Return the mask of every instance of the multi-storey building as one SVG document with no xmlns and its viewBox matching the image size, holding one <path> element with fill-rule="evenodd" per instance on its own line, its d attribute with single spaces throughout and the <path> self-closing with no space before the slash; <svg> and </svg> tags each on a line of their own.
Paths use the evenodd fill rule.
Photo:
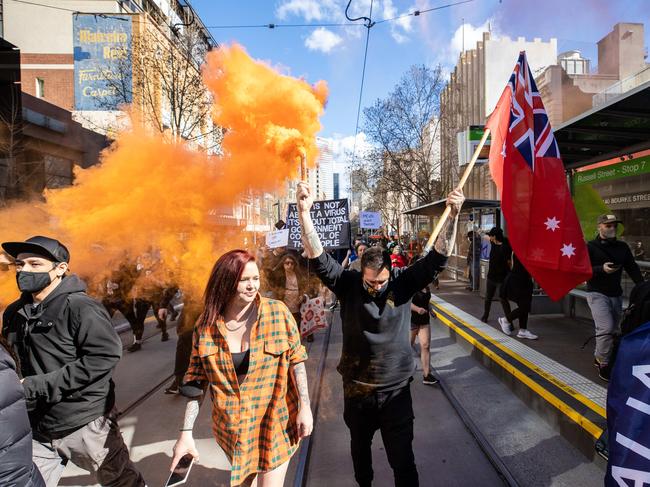
<svg viewBox="0 0 650 487">
<path fill-rule="evenodd" d="M 482 41 L 477 42 L 476 47 L 461 53 L 457 64 L 441 97 L 441 167 L 442 189 L 447 191 L 456 185 L 467 161 L 458 159 L 458 134 L 467 130 L 474 125 L 483 125 L 495 106 L 511 74 L 520 51 L 526 51 L 529 64 L 535 73 L 556 62 L 557 54 L 557 40 L 552 38 L 547 43 L 538 38 L 528 42 L 523 36 L 516 39 L 502 38 L 493 38 L 489 32 L 484 32 Z M 465 187 L 465 192 L 468 197 L 482 199 L 496 199 L 496 189 L 490 178 L 488 168 L 479 166 L 474 170 Z"/>
</svg>

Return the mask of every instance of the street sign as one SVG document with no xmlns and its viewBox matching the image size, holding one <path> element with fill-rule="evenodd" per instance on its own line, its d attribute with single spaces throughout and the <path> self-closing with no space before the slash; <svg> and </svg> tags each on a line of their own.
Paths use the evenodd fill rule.
<svg viewBox="0 0 650 487">
<path fill-rule="evenodd" d="M 339 199 L 335 200 L 315 201 L 310 212 L 315 228 L 324 249 L 328 250 L 341 249 L 346 249 L 350 247 L 350 229 L 348 199 Z M 296 203 L 288 205 L 287 226 L 289 230 L 289 239 L 288 248 L 298 249 L 302 248 L 301 235 L 301 229 L 298 218 Z"/>
<path fill-rule="evenodd" d="M 380 212 L 361 211 L 359 214 L 360 228 L 367 229 L 379 229 L 381 226 L 381 216 Z"/>
<path fill-rule="evenodd" d="M 482 125 L 470 125 L 463 131 L 457 133 L 458 157 L 458 162 L 460 166 L 467 165 L 479 144 L 484 132 L 485 127 Z M 476 166 L 488 162 L 490 146 L 490 137 L 488 137 L 476 161 Z"/>
<path fill-rule="evenodd" d="M 285 247 L 288 245 L 289 231 L 288 229 L 279 230 L 271 231 L 266 234 L 266 243 L 267 247 L 272 248 L 276 248 Z"/>
</svg>

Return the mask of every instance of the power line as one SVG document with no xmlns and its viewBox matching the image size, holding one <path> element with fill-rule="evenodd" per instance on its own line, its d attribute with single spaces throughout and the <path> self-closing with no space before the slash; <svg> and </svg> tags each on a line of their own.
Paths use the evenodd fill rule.
<svg viewBox="0 0 650 487">
<path fill-rule="evenodd" d="M 476 0 L 465 0 L 454 3 L 446 4 L 440 6 L 422 10 L 416 10 L 412 12 L 394 17 L 377 21 L 376 24 L 379 24 L 392 21 L 411 16 L 419 16 L 422 14 L 447 8 L 463 4 L 474 2 Z"/>
<path fill-rule="evenodd" d="M 357 113 L 354 139 L 352 156 L 352 160 L 355 161 L 357 140 L 359 129 L 359 121 L 362 103 L 363 92 L 365 79 L 365 75 L 369 42 L 370 35 L 370 31 L 374 24 L 372 21 L 373 0 L 371 0 L 369 16 L 368 18 L 361 18 L 356 20 L 365 19 L 365 27 L 367 28 L 367 32 L 363 64 L 361 81 Z M 350 5 L 352 0 L 349 1 L 348 9 Z M 347 7 L 346 9 L 346 18 L 347 16 Z"/>
<path fill-rule="evenodd" d="M 207 29 L 236 29 L 259 28 L 275 29 L 276 28 L 305 28 L 328 27 L 361 27 L 363 24 L 341 23 L 327 23 L 305 24 L 293 24 L 270 23 L 266 24 L 253 24 L 231 25 L 222 25 L 206 26 Z M 378 20 L 372 25 L 390 22 L 411 16 L 417 17 L 423 14 L 463 4 L 474 2 L 476 0 L 463 0 L 453 3 L 451 3 L 427 9 L 418 10 L 394 17 Z M 349 19 L 356 20 L 366 19 L 366 17 L 362 17 L 358 19 Z"/>
<path fill-rule="evenodd" d="M 78 11 L 71 9 L 44 4 L 22 0 L 9 0 L 14 2 L 21 3 L 36 6 L 49 8 L 57 10 L 66 11 L 74 13 L 77 13 Z"/>
</svg>

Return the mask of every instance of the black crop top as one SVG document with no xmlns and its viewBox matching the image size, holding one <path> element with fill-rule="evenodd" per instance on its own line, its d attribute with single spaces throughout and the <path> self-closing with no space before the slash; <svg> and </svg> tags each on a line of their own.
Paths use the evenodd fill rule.
<svg viewBox="0 0 650 487">
<path fill-rule="evenodd" d="M 238 382 L 241 384 L 247 374 L 249 366 L 250 354 L 250 349 L 243 352 L 239 352 L 237 353 L 231 352 L 231 354 L 236 374 L 237 374 Z"/>
</svg>

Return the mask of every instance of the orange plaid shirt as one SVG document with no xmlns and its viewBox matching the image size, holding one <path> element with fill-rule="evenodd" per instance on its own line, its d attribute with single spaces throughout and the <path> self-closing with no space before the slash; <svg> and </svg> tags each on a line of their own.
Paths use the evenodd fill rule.
<svg viewBox="0 0 650 487">
<path fill-rule="evenodd" d="M 223 320 L 209 326 L 195 329 L 190 364 L 183 380 L 188 381 L 200 380 L 208 383 L 212 401 L 212 421 L 213 435 L 232 463 L 231 486 L 241 485 L 249 476 L 259 472 L 272 470 L 285 462 L 293 455 L 299 444 L 296 417 L 299 407 L 299 396 L 289 374 L 290 366 L 305 361 L 308 355 L 301 343 L 297 324 L 284 303 L 258 296 L 258 318 L 250 332 L 250 360 L 248 372 L 243 382 L 239 384 L 226 340 Z"/>
</svg>

